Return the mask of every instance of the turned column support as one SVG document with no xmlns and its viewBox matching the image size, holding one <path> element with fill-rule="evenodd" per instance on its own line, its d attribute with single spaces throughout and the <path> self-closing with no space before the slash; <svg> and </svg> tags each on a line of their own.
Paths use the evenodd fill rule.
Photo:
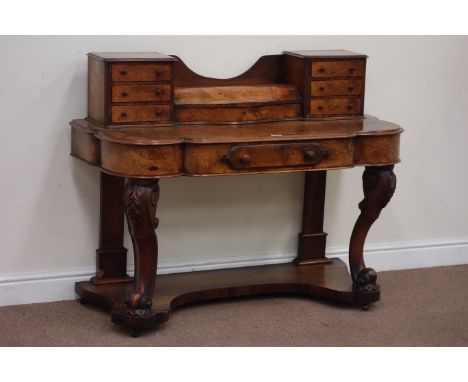
<svg viewBox="0 0 468 382">
<path fill-rule="evenodd" d="M 126 302 L 127 308 L 127 313 L 131 315 L 141 316 L 150 315 L 156 275 L 158 249 L 155 231 L 158 225 L 158 220 L 155 216 L 159 197 L 159 179 L 129 179 L 126 186 L 124 197 L 125 213 L 133 245 L 134 253 L 135 272 L 133 290 L 127 298 Z"/>
<path fill-rule="evenodd" d="M 393 165 L 388 166 L 376 167 L 366 167 L 362 178 L 363 182 L 364 198 L 359 204 L 359 208 L 361 212 L 356 222 L 350 239 L 349 256 L 350 269 L 353 282 L 353 290 L 360 292 L 374 292 L 380 290 L 379 286 L 376 282 L 377 278 L 376 272 L 371 268 L 366 268 L 363 253 L 364 244 L 369 230 L 372 225 L 378 218 L 382 209 L 384 208 L 393 196 L 396 186 L 396 177 L 393 171 Z"/>
</svg>

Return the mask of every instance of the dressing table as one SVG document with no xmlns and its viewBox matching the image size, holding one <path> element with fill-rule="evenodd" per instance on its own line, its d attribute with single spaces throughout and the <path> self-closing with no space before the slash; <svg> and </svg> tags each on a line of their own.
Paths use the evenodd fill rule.
<svg viewBox="0 0 468 382">
<path fill-rule="evenodd" d="M 240 296 L 291 293 L 320 297 L 365 308 L 381 298 L 376 272 L 364 264 L 363 247 L 369 229 L 393 195 L 397 182 L 392 168 L 399 162 L 399 141 L 402 128 L 395 124 L 364 115 L 364 93 L 367 56 L 342 50 L 326 51 L 298 51 L 261 57 L 245 74 L 229 79 L 217 79 L 200 76 L 189 69 L 180 58 L 156 53 L 88 53 L 88 117 L 71 121 L 71 155 L 100 168 L 100 226 L 96 275 L 88 282 L 77 282 L 75 289 L 82 302 L 108 307 L 113 322 L 124 325 L 136 335 L 141 330 L 154 327 L 167 320 L 172 309 L 187 303 Z M 160 194 L 160 179 L 178 176 L 225 176 L 286 172 L 305 172 L 302 232 L 298 234 L 298 255 L 291 263 L 163 275 L 157 275 L 158 246 L 155 230 L 158 226 L 156 212 Z M 363 183 L 364 199 L 358 204 L 361 212 L 352 231 L 349 248 L 349 273 L 343 261 L 325 257 L 326 233 L 322 231 L 327 170 L 345 169 L 364 165 Z M 127 276 L 127 250 L 123 245 L 124 220 L 125 216 L 133 245 L 135 272 L 134 278 Z"/>
</svg>

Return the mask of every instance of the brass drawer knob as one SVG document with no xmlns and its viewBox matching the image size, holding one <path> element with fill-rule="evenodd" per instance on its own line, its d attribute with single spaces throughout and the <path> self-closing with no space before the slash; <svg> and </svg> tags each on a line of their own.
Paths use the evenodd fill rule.
<svg viewBox="0 0 468 382">
<path fill-rule="evenodd" d="M 120 115 L 122 117 L 127 117 L 127 112 L 121 112 Z"/>
<path fill-rule="evenodd" d="M 308 161 L 315 161 L 317 157 L 317 156 L 314 150 L 308 150 L 304 152 L 304 159 Z"/>
<path fill-rule="evenodd" d="M 251 163 L 251 159 L 250 155 L 246 154 L 242 155 L 239 159 L 240 163 L 245 164 L 243 165 L 247 165 Z"/>
<path fill-rule="evenodd" d="M 324 67 L 320 67 L 319 70 L 320 73 L 324 73 L 326 70 L 326 68 Z"/>
</svg>

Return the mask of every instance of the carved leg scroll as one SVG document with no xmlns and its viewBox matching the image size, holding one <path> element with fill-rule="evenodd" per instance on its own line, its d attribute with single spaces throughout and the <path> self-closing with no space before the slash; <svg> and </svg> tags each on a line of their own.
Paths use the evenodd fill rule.
<svg viewBox="0 0 468 382">
<path fill-rule="evenodd" d="M 133 241 L 135 269 L 134 287 L 126 302 L 127 306 L 127 313 L 131 315 L 144 316 L 151 313 L 151 308 L 156 275 L 158 250 L 155 230 L 158 225 L 158 220 L 155 216 L 159 194 L 159 190 L 158 179 L 145 180 L 139 179 L 130 179 L 127 183 L 125 191 L 125 212 L 127 219 L 130 234 Z"/>
<path fill-rule="evenodd" d="M 363 176 L 364 199 L 360 202 L 359 206 L 361 213 L 356 222 L 351 236 L 349 254 L 349 261 L 354 290 L 360 292 L 374 292 L 379 290 L 379 286 L 376 282 L 377 278 L 376 272 L 372 269 L 365 266 L 363 255 L 363 250 L 366 237 L 369 230 L 374 222 L 379 216 L 381 211 L 387 204 L 393 195 L 396 185 L 396 178 L 393 172 L 393 165 L 389 166 L 377 167 L 366 167 Z"/>
</svg>

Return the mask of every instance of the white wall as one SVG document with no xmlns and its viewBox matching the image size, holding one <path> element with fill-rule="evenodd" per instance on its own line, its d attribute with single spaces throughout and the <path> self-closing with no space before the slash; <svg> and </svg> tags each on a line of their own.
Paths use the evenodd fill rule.
<svg viewBox="0 0 468 382">
<path fill-rule="evenodd" d="M 424 248 L 418 254 L 424 257 L 426 242 L 456 248 L 457 256 L 451 260 L 433 252 L 431 265 L 468 261 L 468 184 L 466 153 L 468 138 L 468 37 L 269 36 L 241 37 L 100 36 L 96 37 L 0 37 L 0 170 L 3 178 L 0 191 L 1 208 L 0 229 L 0 281 L 57 277 L 87 274 L 93 270 L 98 228 L 98 170 L 70 157 L 69 120 L 86 116 L 86 53 L 92 51 L 155 51 L 179 55 L 197 73 L 215 77 L 231 77 L 248 69 L 259 56 L 297 49 L 346 49 L 368 54 L 365 112 L 398 123 L 406 129 L 401 142 L 402 163 L 396 167 L 398 182 L 395 196 L 369 234 L 368 243 L 380 248 Z M 293 256 L 300 228 L 303 178 L 301 174 L 288 174 L 209 178 L 178 178 L 162 180 L 159 219 L 160 262 L 163 268 L 197 264 L 237 261 L 237 257 L 263 262 Z M 357 204 L 362 197 L 361 180 L 362 167 L 353 170 L 329 172 L 325 223 L 330 250 L 344 254 L 352 227 L 358 214 Z M 390 258 L 375 255 L 373 260 L 383 269 L 403 267 L 405 255 L 398 257 L 402 262 L 389 264 Z M 410 266 L 428 265 L 423 260 Z M 127 235 L 126 246 L 132 247 Z"/>
</svg>

